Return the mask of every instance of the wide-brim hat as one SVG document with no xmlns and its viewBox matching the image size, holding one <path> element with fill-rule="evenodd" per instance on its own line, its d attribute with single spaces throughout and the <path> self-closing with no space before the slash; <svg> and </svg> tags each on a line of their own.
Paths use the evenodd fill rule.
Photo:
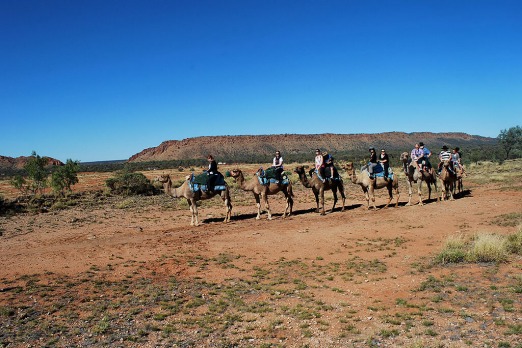
<svg viewBox="0 0 522 348">
<path fill-rule="evenodd" d="M 448 148 L 445 144 L 442 148 L 444 150 L 448 150 Z"/>
<path fill-rule="evenodd" d="M 424 143 L 423 142 L 419 142 L 419 146 L 424 146 Z"/>
</svg>

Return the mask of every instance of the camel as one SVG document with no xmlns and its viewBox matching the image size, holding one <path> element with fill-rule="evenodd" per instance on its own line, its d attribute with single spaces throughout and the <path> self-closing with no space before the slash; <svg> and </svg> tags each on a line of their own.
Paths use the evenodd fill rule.
<svg viewBox="0 0 522 348">
<path fill-rule="evenodd" d="M 357 174 L 354 166 L 352 162 L 348 162 L 345 166 L 345 170 L 349 173 L 351 173 L 351 177 L 352 183 L 357 184 L 361 186 L 366 198 L 367 202 L 367 209 L 370 210 L 370 197 L 371 199 L 374 210 L 376 210 L 374 189 L 388 188 L 389 199 L 385 207 L 387 209 L 393 198 L 392 190 L 395 191 L 396 197 L 395 207 L 399 206 L 398 205 L 399 197 L 398 179 L 397 175 L 393 175 L 393 180 L 386 180 L 382 177 L 377 177 L 374 179 L 370 179 L 367 170 L 362 170 Z"/>
<path fill-rule="evenodd" d="M 170 176 L 167 174 L 163 174 L 156 178 L 156 181 L 162 182 L 165 193 L 170 195 L 174 198 L 185 198 L 188 202 L 191 213 L 191 226 L 198 226 L 199 224 L 198 216 L 197 201 L 210 199 L 217 195 L 219 195 L 225 204 L 226 212 L 226 216 L 224 221 L 225 223 L 230 222 L 232 207 L 228 185 L 226 189 L 221 191 L 211 191 L 207 192 L 201 191 L 193 192 L 189 185 L 189 176 L 180 187 L 174 189 Z"/>
<path fill-rule="evenodd" d="M 259 220 L 261 216 L 261 205 L 260 200 L 263 200 L 268 215 L 267 219 L 271 221 L 272 217 L 267 195 L 274 195 L 280 192 L 283 192 L 287 203 L 285 210 L 283 214 L 283 218 L 291 215 L 293 207 L 293 193 L 290 181 L 287 186 L 280 183 L 271 183 L 267 185 L 261 184 L 256 174 L 252 179 L 246 180 L 241 170 L 239 169 L 230 170 L 230 176 L 234 178 L 242 190 L 252 192 L 256 200 L 257 212 L 256 220 Z"/>
<path fill-rule="evenodd" d="M 408 164 L 409 155 L 407 152 L 403 152 L 400 157 L 403 164 L 403 169 L 405 174 L 407 178 L 409 193 L 409 198 L 407 206 L 411 205 L 412 193 L 412 189 L 413 183 L 418 183 L 418 187 L 419 205 L 423 206 L 422 191 L 422 182 L 426 182 L 428 189 L 428 199 L 431 199 L 431 184 L 433 184 L 437 193 L 437 180 L 435 172 L 433 168 L 419 172 L 419 171 L 415 164 L 412 163 Z"/>
<path fill-rule="evenodd" d="M 338 200 L 337 195 L 337 189 L 340 193 L 342 198 L 342 206 L 341 211 L 344 211 L 345 207 L 345 196 L 343 183 L 341 178 L 338 180 L 326 180 L 324 183 L 314 172 L 310 179 L 307 178 L 305 171 L 303 166 L 299 166 L 294 170 L 299 176 L 301 183 L 307 188 L 311 188 L 315 196 L 317 206 L 316 211 L 321 213 L 321 215 L 325 215 L 324 200 L 324 191 L 328 190 L 332 190 L 334 201 L 331 211 L 332 213 L 335 207 Z M 321 209 L 319 208 L 319 204 L 321 205 Z M 320 203 L 318 202 L 320 197 Z"/>
<path fill-rule="evenodd" d="M 463 177 L 465 174 L 464 169 L 462 165 L 458 165 L 460 166 L 457 168 L 455 168 L 456 174 L 456 182 L 453 186 L 453 195 L 455 196 L 456 193 L 461 194 L 463 190 Z"/>
<path fill-rule="evenodd" d="M 455 183 L 457 180 L 457 175 L 449 169 L 450 167 L 450 160 L 447 160 L 442 163 L 442 168 L 438 178 L 439 178 L 441 185 L 441 200 L 443 201 L 449 197 L 449 200 L 454 200 L 454 194 L 453 192 Z"/>
</svg>

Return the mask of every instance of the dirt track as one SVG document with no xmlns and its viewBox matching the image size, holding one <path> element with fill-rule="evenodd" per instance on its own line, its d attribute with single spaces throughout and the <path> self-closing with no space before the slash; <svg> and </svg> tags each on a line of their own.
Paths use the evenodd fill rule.
<svg viewBox="0 0 522 348">
<path fill-rule="evenodd" d="M 312 193 L 297 183 L 293 217 L 282 219 L 283 195 L 271 197 L 272 211 L 277 213 L 273 221 L 255 220 L 253 197 L 234 190 L 234 215 L 231 224 L 220 223 L 225 212 L 218 201 L 205 203 L 200 208 L 203 226 L 189 227 L 189 210 L 167 205 L 164 197 L 149 197 L 146 205 L 130 199 L 87 209 L 83 206 L 51 213 L 1 218 L 2 237 L 0 247 L 1 288 L 25 287 L 25 276 L 37 274 L 39 282 L 52 284 L 58 277 L 79 278 L 90 272 L 103 273 L 103 279 L 123 280 L 132 271 L 159 281 L 174 276 L 181 281 L 195 279 L 222 285 L 247 279 L 272 284 L 280 277 L 288 277 L 281 287 L 258 293 L 253 299 L 245 295 L 245 301 L 270 302 L 273 314 L 261 315 L 249 322 L 253 328 L 246 333 L 240 323 L 235 330 L 222 332 L 228 340 L 242 346 L 258 346 L 263 343 L 290 346 L 309 346 L 434 345 L 438 342 L 450 346 L 469 346 L 470 342 L 480 342 L 494 346 L 500 341 L 516 343 L 521 337 L 522 314 L 520 293 L 510 294 L 516 300 L 514 310 L 499 313 L 494 294 L 481 293 L 483 287 L 507 288 L 521 272 L 520 261 L 499 266 L 487 265 L 431 266 L 431 259 L 440 251 L 447 236 L 457 234 L 472 235 L 478 232 L 513 233 L 515 228 L 490 224 L 498 215 L 521 212 L 522 190 L 499 190 L 499 185 L 480 186 L 467 183 L 465 195 L 452 202 L 429 201 L 425 206 L 406 207 L 407 193 L 402 180 L 400 207 L 367 212 L 360 188 L 350 183 L 346 185 L 348 194 L 345 212 L 338 210 L 323 217 L 313 211 Z M 304 319 L 285 313 L 284 308 L 295 306 L 298 297 L 305 295 L 332 308 L 322 312 L 320 317 Z M 432 301 L 436 293 L 418 292 L 430 279 L 450 279 L 442 291 L 445 297 L 444 306 Z M 0 293 L 0 305 L 13 307 L 23 304 L 25 296 L 15 296 L 8 290 Z M 196 332 L 188 335 L 195 345 L 220 345 L 218 337 L 201 335 Z M 416 315 L 431 324 L 414 324 L 396 313 L 412 313 L 426 307 L 436 308 Z M 167 345 L 167 340 L 151 333 L 139 345 Z M 80 337 L 74 344 L 99 345 L 108 344 L 107 338 L 90 341 Z M 376 203 L 382 207 L 386 200 L 381 189 Z M 461 293 L 454 288 L 459 284 L 470 290 Z M 8 335 L 4 332 L 4 342 L 17 342 Z M 515 327 L 515 334 L 505 334 L 509 327 Z M 341 316 L 352 323 L 349 331 Z M 262 269 L 266 278 L 255 278 Z M 497 318 L 503 319 L 503 325 L 494 324 Z M 176 322 L 176 316 L 164 319 Z M 276 326 L 267 334 L 266 327 Z"/>
</svg>

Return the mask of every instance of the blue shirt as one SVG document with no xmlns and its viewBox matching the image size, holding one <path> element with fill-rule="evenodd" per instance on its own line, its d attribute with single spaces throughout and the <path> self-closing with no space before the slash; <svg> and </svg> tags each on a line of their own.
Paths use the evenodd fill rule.
<svg viewBox="0 0 522 348">
<path fill-rule="evenodd" d="M 427 157 L 431 154 L 431 152 L 427 147 L 423 147 L 424 156 Z"/>
</svg>

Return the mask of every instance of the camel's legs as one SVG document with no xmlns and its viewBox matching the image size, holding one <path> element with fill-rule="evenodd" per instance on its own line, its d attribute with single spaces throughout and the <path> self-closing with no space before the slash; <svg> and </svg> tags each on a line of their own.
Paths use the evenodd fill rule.
<svg viewBox="0 0 522 348">
<path fill-rule="evenodd" d="M 256 201 L 257 213 L 256 220 L 259 220 L 261 215 L 261 207 L 260 198 L 259 194 L 255 194 L 254 192 L 254 196 Z"/>
<path fill-rule="evenodd" d="M 265 192 L 262 196 L 264 202 L 265 208 L 267 211 L 268 216 L 267 218 L 268 220 L 272 220 L 272 216 L 269 204 L 268 197 L 266 193 Z"/>
<path fill-rule="evenodd" d="M 190 210 L 192 214 L 191 219 L 191 226 L 199 226 L 198 213 L 197 205 L 195 200 L 188 200 Z"/>
<path fill-rule="evenodd" d="M 283 219 L 284 218 L 288 215 L 289 217 L 292 211 L 293 204 L 293 200 L 291 196 L 286 189 L 283 192 L 285 196 L 287 204 L 283 215 Z"/>
<path fill-rule="evenodd" d="M 398 187 L 394 189 L 395 191 L 396 198 L 396 202 L 395 207 L 398 207 L 399 202 L 400 192 L 398 186 L 396 186 Z"/>
<path fill-rule="evenodd" d="M 424 182 L 420 179 L 419 178 L 418 185 L 418 189 L 419 203 L 417 203 L 421 206 L 423 205 L 422 192 L 422 182 Z"/>
<path fill-rule="evenodd" d="M 322 187 L 319 191 L 319 195 L 321 208 L 321 215 L 325 215 L 324 200 L 324 190 Z"/>
<path fill-rule="evenodd" d="M 377 209 L 375 203 L 375 197 L 374 188 L 373 184 L 370 184 L 369 188 L 368 186 L 369 195 L 370 199 L 371 198 L 373 209 L 375 210 Z M 369 208 L 369 202 L 368 204 L 368 210 Z"/>
<path fill-rule="evenodd" d="M 342 206 L 341 211 L 344 211 L 345 209 L 345 203 L 346 197 L 344 191 L 344 187 L 341 183 L 339 186 L 339 190 L 342 200 Z"/>
<path fill-rule="evenodd" d="M 225 191 L 224 190 L 221 196 L 221 197 L 225 205 L 226 212 L 226 216 L 224 222 L 226 223 L 230 221 L 231 217 L 231 213 L 232 207 L 229 197 L 228 193 Z"/>
<path fill-rule="evenodd" d="M 364 188 L 363 186 L 363 191 L 365 195 L 365 198 L 367 202 L 367 210 L 371 209 L 370 208 L 369 204 L 370 198 L 368 191 L 369 188 Z"/>
<path fill-rule="evenodd" d="M 408 192 L 409 196 L 408 203 L 405 205 L 409 206 L 411 205 L 412 195 L 413 188 L 412 185 L 413 187 L 413 182 L 410 180 L 408 180 Z"/>
<path fill-rule="evenodd" d="M 315 195 L 316 205 L 316 212 L 318 213 L 320 212 L 319 201 L 319 192 L 314 189 L 313 188 L 314 197 Z"/>
<path fill-rule="evenodd" d="M 332 191 L 334 200 L 333 205 L 331 209 L 331 213 L 333 212 L 335 207 L 338 200 L 337 195 L 337 190 L 334 190 L 332 187 Z"/>
</svg>

